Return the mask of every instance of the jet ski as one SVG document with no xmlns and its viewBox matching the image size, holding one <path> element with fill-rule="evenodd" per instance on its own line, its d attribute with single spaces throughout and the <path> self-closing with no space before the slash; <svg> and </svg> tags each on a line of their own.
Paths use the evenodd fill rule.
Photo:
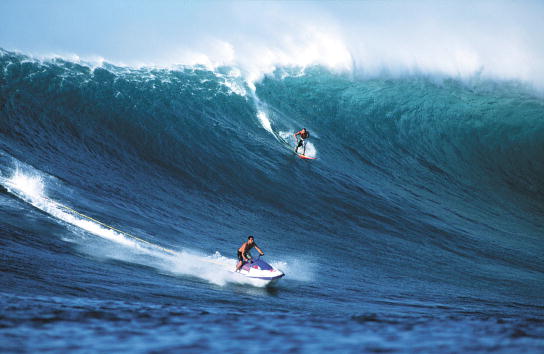
<svg viewBox="0 0 544 354">
<path fill-rule="evenodd" d="M 249 261 L 244 263 L 238 272 L 240 274 L 246 277 L 268 285 L 276 282 L 285 275 L 282 271 L 276 269 L 266 262 L 262 260 L 260 254 L 257 259 L 250 258 Z"/>
</svg>

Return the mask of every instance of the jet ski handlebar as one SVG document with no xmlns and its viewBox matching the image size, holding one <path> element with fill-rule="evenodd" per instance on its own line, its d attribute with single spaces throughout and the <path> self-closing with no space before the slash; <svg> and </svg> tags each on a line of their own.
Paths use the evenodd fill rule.
<svg viewBox="0 0 544 354">
<path fill-rule="evenodd" d="M 248 263 L 252 264 L 254 261 L 258 261 L 261 257 L 261 254 L 259 254 L 255 260 L 253 257 L 249 258 L 249 259 Z"/>
</svg>

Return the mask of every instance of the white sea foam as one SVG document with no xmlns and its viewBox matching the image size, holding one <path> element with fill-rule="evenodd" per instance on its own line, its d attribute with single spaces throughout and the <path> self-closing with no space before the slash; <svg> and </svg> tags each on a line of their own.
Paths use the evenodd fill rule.
<svg viewBox="0 0 544 354">
<path fill-rule="evenodd" d="M 46 196 L 43 177 L 38 174 L 29 174 L 17 169 L 13 175 L 8 179 L 2 182 L 7 189 L 13 194 L 37 208 L 56 218 L 96 235 L 114 242 L 128 246 L 140 248 L 138 243 L 111 229 L 106 228 L 91 220 L 80 217 L 70 212 L 59 204 Z"/>
<path fill-rule="evenodd" d="M 307 259 L 303 256 L 301 257 L 288 257 L 280 261 L 272 261 L 271 264 L 273 267 L 281 270 L 287 274 L 289 274 L 289 278 L 295 280 L 307 282 L 315 280 L 315 275 L 316 265 L 314 261 Z"/>
<path fill-rule="evenodd" d="M 264 111 L 259 111 L 257 114 L 257 116 L 263 128 L 269 132 L 273 134 L 274 134 L 272 129 L 270 121 L 268 117 Z"/>
<path fill-rule="evenodd" d="M 301 146 L 298 151 L 300 153 L 304 152 L 304 156 L 305 155 L 309 157 L 313 157 L 316 158 L 317 156 L 317 151 L 314 145 L 310 141 L 306 141 L 304 150 Z"/>
</svg>

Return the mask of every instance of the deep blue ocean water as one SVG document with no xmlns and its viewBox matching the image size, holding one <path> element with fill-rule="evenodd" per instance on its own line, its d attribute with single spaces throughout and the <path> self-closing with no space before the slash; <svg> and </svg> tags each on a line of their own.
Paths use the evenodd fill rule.
<svg viewBox="0 0 544 354">
<path fill-rule="evenodd" d="M 0 303 L 0 347 L 3 352 L 233 352 L 543 352 L 544 342 L 544 99 L 521 83 L 478 79 L 462 81 L 450 78 L 419 75 L 369 78 L 332 72 L 320 67 L 279 69 L 256 83 L 254 90 L 229 68 L 182 67 L 167 69 L 133 69 L 104 64 L 98 67 L 59 59 L 39 60 L 3 50 L 0 54 L 0 245 L 1 252 Z M 236 264 L 236 249 L 253 233 L 268 262 L 287 273 L 274 287 L 257 287 L 229 272 Z M 318 159 L 304 162 L 281 143 L 303 126 L 312 131 L 307 153 Z"/>
</svg>

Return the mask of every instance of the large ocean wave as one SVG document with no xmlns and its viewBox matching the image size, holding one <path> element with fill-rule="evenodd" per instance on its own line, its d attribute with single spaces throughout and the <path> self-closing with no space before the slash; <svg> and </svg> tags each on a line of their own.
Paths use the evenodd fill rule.
<svg viewBox="0 0 544 354">
<path fill-rule="evenodd" d="M 311 263 L 344 252 L 353 264 L 381 278 L 384 274 L 415 277 L 467 287 L 467 277 L 515 282 L 516 289 L 501 290 L 535 298 L 534 273 L 543 271 L 542 225 L 544 193 L 544 142 L 543 101 L 530 87 L 516 81 L 496 81 L 476 77 L 468 81 L 428 75 L 369 77 L 333 71 L 321 66 L 279 68 L 259 81 L 248 81 L 236 68 L 188 66 L 166 69 L 120 67 L 105 63 L 96 67 L 63 59 L 40 60 L 7 51 L 0 56 L 0 131 L 4 178 L 10 179 L 24 164 L 50 182 L 45 188 L 49 197 L 136 233 L 167 247 L 194 248 L 203 236 L 209 240 L 196 249 L 203 253 L 226 252 L 241 230 L 252 233 L 255 229 L 269 235 L 268 244 L 278 248 L 295 243 L 283 257 L 295 257 L 311 239 Z M 281 143 L 303 126 L 311 130 L 312 152 L 319 159 L 309 162 L 300 160 Z"/>
</svg>

